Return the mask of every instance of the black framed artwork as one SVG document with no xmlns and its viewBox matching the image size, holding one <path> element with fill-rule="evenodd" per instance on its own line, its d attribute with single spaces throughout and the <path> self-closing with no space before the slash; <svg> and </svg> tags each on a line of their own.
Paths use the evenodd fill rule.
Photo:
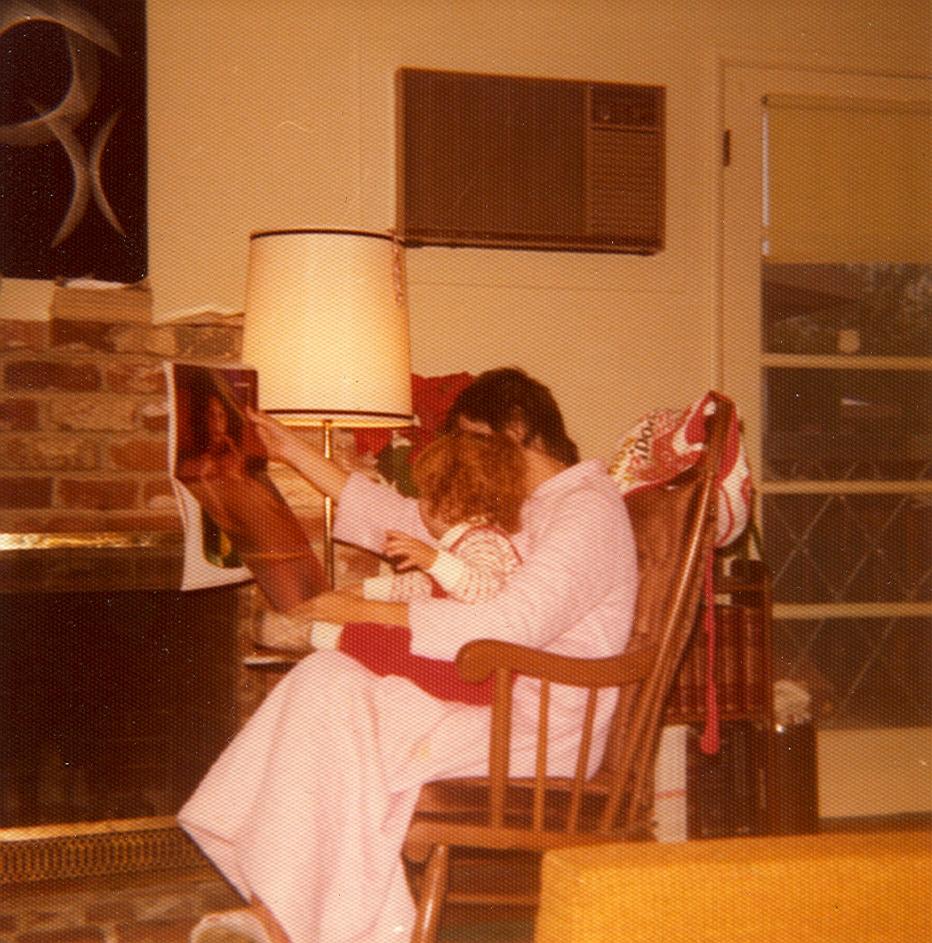
<svg viewBox="0 0 932 943">
<path fill-rule="evenodd" d="M 0 0 L 0 272 L 10 278 L 49 279 L 89 278 L 124 283 L 136 283 L 147 275 L 147 220 L 145 0 L 33 0 L 29 4 Z"/>
</svg>

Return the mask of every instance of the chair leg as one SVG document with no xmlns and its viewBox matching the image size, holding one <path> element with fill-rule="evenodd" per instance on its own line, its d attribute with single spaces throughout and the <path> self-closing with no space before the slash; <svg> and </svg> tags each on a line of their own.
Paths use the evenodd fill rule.
<svg viewBox="0 0 932 943">
<path fill-rule="evenodd" d="M 432 849 L 427 863 L 420 895 L 414 929 L 411 938 L 411 943 L 435 943 L 440 923 L 440 918 L 447 887 L 450 849 L 445 845 L 437 845 Z"/>
</svg>

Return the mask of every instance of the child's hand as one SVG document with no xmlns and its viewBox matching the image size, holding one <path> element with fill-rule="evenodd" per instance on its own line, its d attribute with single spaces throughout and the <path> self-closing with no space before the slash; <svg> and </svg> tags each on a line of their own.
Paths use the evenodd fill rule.
<svg viewBox="0 0 932 943">
<path fill-rule="evenodd" d="M 424 542 L 404 533 L 396 531 L 387 531 L 383 552 L 391 561 L 398 571 L 403 571 L 415 568 L 426 570 L 437 560 L 437 550 Z"/>
</svg>

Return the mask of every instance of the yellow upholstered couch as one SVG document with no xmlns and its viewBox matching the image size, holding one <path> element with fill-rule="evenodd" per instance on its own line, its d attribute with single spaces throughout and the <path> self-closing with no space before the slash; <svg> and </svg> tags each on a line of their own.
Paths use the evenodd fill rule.
<svg viewBox="0 0 932 943">
<path fill-rule="evenodd" d="M 916 943 L 932 939 L 932 831 L 844 833 L 785 837 L 720 839 L 669 844 L 645 843 L 578 848 L 547 852 L 543 867 L 543 890 L 536 931 L 536 943 L 782 943 Z"/>
</svg>

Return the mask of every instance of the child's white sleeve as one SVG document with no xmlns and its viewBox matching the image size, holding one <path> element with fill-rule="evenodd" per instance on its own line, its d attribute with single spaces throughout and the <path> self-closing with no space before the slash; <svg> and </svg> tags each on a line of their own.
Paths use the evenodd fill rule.
<svg viewBox="0 0 932 943">
<path fill-rule="evenodd" d="M 436 580 L 447 593 L 455 592 L 456 588 L 467 580 L 469 573 L 470 567 L 463 559 L 444 549 L 439 549 L 434 563 L 425 571 Z"/>
<path fill-rule="evenodd" d="M 373 577 L 364 578 L 362 585 L 363 597 L 368 600 L 391 601 L 393 598 L 392 589 L 393 591 L 394 573 L 383 573 Z"/>
</svg>

